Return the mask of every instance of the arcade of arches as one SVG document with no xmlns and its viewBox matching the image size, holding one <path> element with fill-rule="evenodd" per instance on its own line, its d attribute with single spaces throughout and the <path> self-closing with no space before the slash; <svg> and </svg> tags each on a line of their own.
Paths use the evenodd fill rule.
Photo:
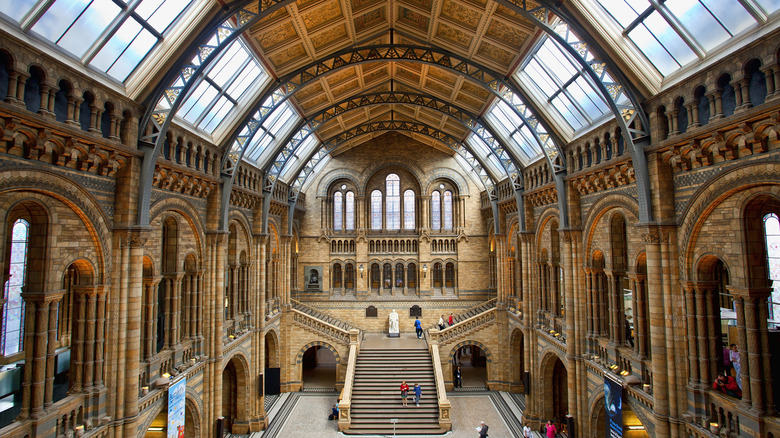
<svg viewBox="0 0 780 438">
<path fill-rule="evenodd" d="M 147 57 L 133 46 L 110 66 L 139 56 L 137 68 L 99 67 L 124 30 L 105 31 L 91 48 L 77 49 L 68 30 L 52 37 L 48 27 L 57 1 L 41 1 L 27 13 L 0 10 L 0 254 L 4 291 L 0 301 L 0 437 L 61 437 L 76 434 L 105 437 L 164 436 L 167 426 L 168 387 L 186 376 L 184 436 L 214 437 L 220 416 L 227 431 L 241 434 L 266 429 L 265 395 L 320 385 L 341 390 L 348 379 L 351 350 L 365 333 L 387 333 L 389 313 L 397 310 L 401 332 L 410 334 L 418 311 L 429 342 L 437 344 L 444 387 L 454 391 L 456 366 L 467 368 L 463 384 L 516 393 L 526 401 L 522 418 L 536 429 L 550 418 L 578 436 L 599 437 L 606 431 L 604 378 L 622 386 L 624 436 L 683 437 L 780 437 L 780 357 L 780 288 L 780 18 L 776 1 L 744 0 L 686 3 L 740 5 L 749 21 L 716 45 L 698 41 L 696 31 L 685 32 L 686 49 L 667 52 L 665 64 L 644 49 L 635 31 L 660 10 L 675 12 L 674 2 L 652 1 L 648 13 L 621 25 L 595 0 L 548 2 L 557 40 L 516 2 L 467 0 L 419 1 L 298 0 L 267 12 L 236 40 L 259 75 L 232 97 L 242 77 L 222 80 L 232 72 L 198 71 L 199 82 L 181 93 L 211 97 L 150 113 L 151 99 L 178 94 L 161 81 L 188 81 L 174 69 L 232 6 L 210 0 L 194 1 L 170 27 L 156 30 L 154 19 L 132 8 L 154 0 L 106 2 L 122 10 L 115 20 L 137 20 L 155 44 Z M 301 89 L 292 86 L 297 69 L 360 45 L 421 45 L 467 59 L 468 66 L 449 68 L 444 60 L 375 58 L 310 70 Z M 570 82 L 550 79 L 551 94 L 531 83 L 537 73 L 551 70 L 542 57 L 549 44 L 566 45 L 562 21 L 584 36 L 579 55 L 609 57 L 607 64 L 575 64 Z M 633 93 L 612 101 L 590 88 L 601 77 L 608 91 Z M 720 391 L 712 385 L 721 372 L 734 379 L 739 391 Z M 283 115 L 265 119 L 264 105 L 284 100 Z M 436 322 L 452 314 L 467 319 L 439 332 Z M 289 81 L 283 95 L 271 95 L 269 84 Z M 502 79 L 482 84 L 476 71 Z M 559 108 L 567 98 L 581 113 Z M 289 131 L 273 132 L 290 118 Z M 329 40 L 328 31 L 350 44 Z"/>
</svg>

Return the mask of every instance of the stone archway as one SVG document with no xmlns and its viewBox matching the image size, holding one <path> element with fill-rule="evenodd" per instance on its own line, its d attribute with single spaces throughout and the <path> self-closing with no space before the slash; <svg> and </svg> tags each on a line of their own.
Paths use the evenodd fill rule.
<svg viewBox="0 0 780 438">
<path fill-rule="evenodd" d="M 236 354 L 227 364 L 223 370 L 222 375 L 222 400 L 221 415 L 225 420 L 225 430 L 235 434 L 241 434 L 248 433 L 249 429 L 248 414 L 249 399 L 248 395 L 249 391 L 249 387 L 248 368 L 242 356 Z"/>
<path fill-rule="evenodd" d="M 550 420 L 555 424 L 559 431 L 563 430 L 562 425 L 565 421 L 565 417 L 568 413 L 568 371 L 563 362 L 557 355 L 550 353 L 543 359 L 541 368 L 542 410 L 541 408 L 543 422 Z"/>
<path fill-rule="evenodd" d="M 475 341 L 464 341 L 454 346 L 449 355 L 449 361 L 454 383 L 457 385 L 456 379 L 458 367 L 460 367 L 462 381 L 461 387 L 476 387 L 489 389 L 489 369 L 488 364 L 492 362 L 492 356 L 488 349 L 482 343 Z"/>
</svg>

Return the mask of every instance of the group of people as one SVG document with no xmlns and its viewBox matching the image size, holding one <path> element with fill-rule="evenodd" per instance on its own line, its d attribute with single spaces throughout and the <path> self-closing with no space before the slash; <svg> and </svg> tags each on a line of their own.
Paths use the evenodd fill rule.
<svg viewBox="0 0 780 438">
<path fill-rule="evenodd" d="M 741 398 L 742 394 L 741 365 L 740 355 L 737 345 L 733 343 L 728 347 L 724 343 L 722 352 L 723 356 L 723 364 L 724 370 L 717 378 L 713 384 L 713 389 L 721 391 L 723 393 L 732 397 Z M 735 377 L 730 374 L 733 368 Z"/>
<path fill-rule="evenodd" d="M 447 325 L 444 324 L 448 324 L 448 326 L 452 326 L 454 323 L 454 317 L 452 313 L 450 313 L 449 317 L 446 323 L 445 322 L 444 315 L 441 315 L 439 320 L 438 323 L 439 330 L 443 330 Z"/>
<path fill-rule="evenodd" d="M 402 401 L 402 406 L 406 407 L 408 402 L 408 394 L 410 389 L 408 385 L 405 380 L 404 380 L 400 386 L 401 397 Z M 419 383 L 415 383 L 413 388 L 414 400 L 415 405 L 418 406 L 422 395 L 422 390 Z"/>
</svg>

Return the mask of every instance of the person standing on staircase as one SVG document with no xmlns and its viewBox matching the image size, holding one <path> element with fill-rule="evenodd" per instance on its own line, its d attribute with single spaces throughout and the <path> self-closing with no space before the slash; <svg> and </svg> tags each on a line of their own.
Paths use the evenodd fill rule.
<svg viewBox="0 0 780 438">
<path fill-rule="evenodd" d="M 423 332 L 420 320 L 419 319 L 417 316 L 414 323 L 416 332 L 418 338 L 419 340 L 422 336 Z"/>
<path fill-rule="evenodd" d="M 441 315 L 439 320 L 438 323 L 439 330 L 443 330 L 445 328 L 445 324 L 444 315 Z"/>
<path fill-rule="evenodd" d="M 403 380 L 401 385 L 400 388 L 402 403 L 402 407 L 407 407 L 407 399 L 409 388 L 408 384 Z"/>
<path fill-rule="evenodd" d="M 421 398 L 422 392 L 422 390 L 418 383 L 415 383 L 414 389 L 415 397 L 415 402 L 416 406 L 419 406 L 419 402 Z"/>
<path fill-rule="evenodd" d="M 451 327 L 454 323 L 454 318 L 453 313 L 450 313 L 448 320 L 449 327 L 450 325 Z"/>
</svg>

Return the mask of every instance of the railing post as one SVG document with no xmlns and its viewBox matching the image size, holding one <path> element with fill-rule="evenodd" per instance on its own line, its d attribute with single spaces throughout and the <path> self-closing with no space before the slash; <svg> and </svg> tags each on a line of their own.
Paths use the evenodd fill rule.
<svg viewBox="0 0 780 438">
<path fill-rule="evenodd" d="M 435 381 L 437 390 L 439 411 L 439 424 L 442 432 L 451 430 L 452 424 L 450 413 L 451 405 L 447 397 L 439 353 L 439 330 L 430 328 L 429 333 L 430 338 L 429 343 L 429 348 L 434 368 Z"/>
<path fill-rule="evenodd" d="M 356 329 L 349 330 L 350 348 L 348 361 L 348 365 L 344 382 L 344 387 L 342 391 L 342 397 L 338 404 L 339 412 L 338 427 L 341 432 L 349 429 L 351 424 L 351 415 L 350 411 L 351 403 L 351 393 L 353 385 L 357 357 L 359 352 L 360 335 L 360 331 Z"/>
</svg>

